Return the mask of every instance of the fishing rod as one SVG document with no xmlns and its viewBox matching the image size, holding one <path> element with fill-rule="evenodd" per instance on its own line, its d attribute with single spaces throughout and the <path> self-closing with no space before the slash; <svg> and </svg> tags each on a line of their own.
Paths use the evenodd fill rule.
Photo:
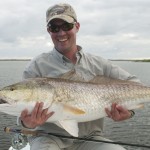
<svg viewBox="0 0 150 150">
<path fill-rule="evenodd" d="M 4 130 L 6 133 L 19 133 L 25 135 L 37 136 L 38 135 L 50 135 L 66 139 L 72 139 L 82 141 L 94 142 L 98 142 L 112 144 L 116 144 L 130 146 L 137 147 L 150 148 L 150 146 L 148 145 L 132 144 L 120 142 L 107 141 L 101 140 L 89 139 L 77 137 L 69 136 L 62 135 L 53 133 L 47 133 L 42 130 L 34 131 L 27 130 L 21 129 L 15 129 L 7 127 L 5 127 Z"/>
</svg>

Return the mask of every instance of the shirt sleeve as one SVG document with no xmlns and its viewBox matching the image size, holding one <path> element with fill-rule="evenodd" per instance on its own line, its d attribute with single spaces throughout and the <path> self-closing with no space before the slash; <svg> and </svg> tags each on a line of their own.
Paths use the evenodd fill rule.
<svg viewBox="0 0 150 150">
<path fill-rule="evenodd" d="M 128 80 L 136 82 L 140 82 L 140 81 L 136 76 L 131 74 L 118 66 L 113 64 L 111 64 L 110 67 L 110 75 L 108 75 L 112 78 L 115 78 L 124 80 Z"/>
<path fill-rule="evenodd" d="M 93 71 L 95 74 L 96 75 L 103 75 L 107 77 L 113 78 L 115 79 L 128 80 L 136 82 L 140 82 L 140 81 L 136 76 L 131 74 L 125 70 L 120 67 L 120 66 L 113 64 L 114 63 L 109 60 L 103 58 L 99 56 L 88 55 L 88 56 L 90 59 L 90 67 L 93 68 L 94 68 Z"/>
<path fill-rule="evenodd" d="M 26 67 L 24 71 L 23 70 L 23 74 L 22 78 L 24 79 L 31 78 L 40 77 L 41 75 L 39 68 L 36 62 L 36 60 L 32 60 Z"/>
</svg>

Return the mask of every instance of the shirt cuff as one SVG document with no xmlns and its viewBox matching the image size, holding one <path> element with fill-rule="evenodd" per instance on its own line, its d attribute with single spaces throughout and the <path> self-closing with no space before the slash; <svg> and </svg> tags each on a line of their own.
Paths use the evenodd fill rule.
<svg viewBox="0 0 150 150">
<path fill-rule="evenodd" d="M 20 117 L 17 117 L 17 125 L 19 125 L 24 128 L 30 130 L 34 131 L 38 129 L 38 127 L 34 128 L 30 128 L 26 127 Z"/>
</svg>

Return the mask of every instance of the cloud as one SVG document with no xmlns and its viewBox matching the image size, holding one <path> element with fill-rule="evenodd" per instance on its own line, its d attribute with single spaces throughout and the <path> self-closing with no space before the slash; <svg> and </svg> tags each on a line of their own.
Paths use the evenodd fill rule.
<svg viewBox="0 0 150 150">
<path fill-rule="evenodd" d="M 77 37 L 78 44 L 80 44 L 86 52 L 88 52 L 108 58 L 125 58 L 146 57 L 150 56 L 149 48 L 150 46 L 150 32 L 149 28 L 150 24 L 150 0 L 83 0 L 78 0 L 74 1 L 70 0 L 66 0 L 65 2 L 69 3 L 73 6 L 76 11 L 78 19 L 81 25 L 81 27 Z M 59 0 L 52 1 L 42 0 L 17 0 L 9 1 L 11 0 L 0 1 L 0 14 L 1 12 L 0 21 L 0 57 L 33 57 L 43 52 L 51 50 L 53 46 L 52 42 L 46 30 L 46 21 L 45 16 L 47 8 L 52 5 L 63 1 Z"/>
</svg>

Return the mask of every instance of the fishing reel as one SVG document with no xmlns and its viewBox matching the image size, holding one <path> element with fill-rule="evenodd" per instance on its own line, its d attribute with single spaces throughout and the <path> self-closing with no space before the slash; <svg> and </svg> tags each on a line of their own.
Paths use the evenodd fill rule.
<svg viewBox="0 0 150 150">
<path fill-rule="evenodd" d="M 16 150 L 21 150 L 23 148 L 27 145 L 28 141 L 26 136 L 20 133 L 16 133 L 13 137 L 11 141 L 12 147 Z"/>
</svg>

